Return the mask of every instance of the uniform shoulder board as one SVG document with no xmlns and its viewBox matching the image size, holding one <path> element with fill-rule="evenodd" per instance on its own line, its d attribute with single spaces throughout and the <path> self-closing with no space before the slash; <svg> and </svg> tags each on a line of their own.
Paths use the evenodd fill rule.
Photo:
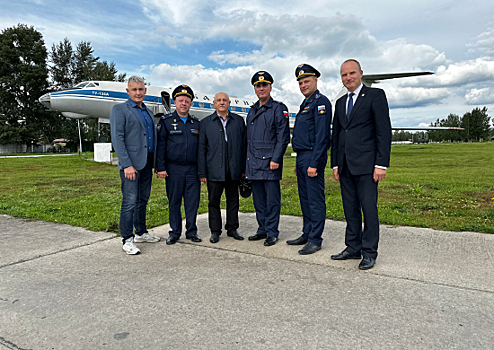
<svg viewBox="0 0 494 350">
<path fill-rule="evenodd" d="M 286 105 L 282 102 L 273 100 L 273 102 L 277 104 L 286 109 L 287 109 Z"/>
<path fill-rule="evenodd" d="M 172 113 L 168 114 L 166 114 L 161 117 L 162 119 L 166 119 L 172 117 Z"/>
<path fill-rule="evenodd" d="M 193 115 L 190 115 L 193 120 L 199 121 L 199 119 Z"/>
</svg>

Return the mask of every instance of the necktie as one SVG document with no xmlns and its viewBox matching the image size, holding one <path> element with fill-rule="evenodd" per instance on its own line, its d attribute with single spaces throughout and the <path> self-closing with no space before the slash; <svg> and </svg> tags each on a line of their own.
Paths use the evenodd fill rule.
<svg viewBox="0 0 494 350">
<path fill-rule="evenodd" d="M 349 119 L 351 111 L 353 107 L 353 95 L 356 95 L 353 92 L 349 94 L 348 102 L 347 113 L 347 119 Z"/>
</svg>

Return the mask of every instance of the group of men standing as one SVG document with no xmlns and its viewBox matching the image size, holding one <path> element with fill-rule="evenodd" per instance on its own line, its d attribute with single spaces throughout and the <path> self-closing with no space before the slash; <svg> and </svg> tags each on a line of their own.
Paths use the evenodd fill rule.
<svg viewBox="0 0 494 350">
<path fill-rule="evenodd" d="M 239 181 L 250 181 L 258 228 L 256 233 L 248 237 L 249 241 L 264 240 L 264 246 L 272 246 L 278 241 L 281 204 L 280 182 L 283 168 L 283 157 L 290 139 L 288 107 L 270 97 L 274 78 L 267 71 L 258 71 L 251 79 L 258 100 L 250 109 L 245 120 L 229 110 L 230 103 L 228 95 L 222 92 L 216 94 L 213 103 L 216 111 L 201 121 L 189 114 L 195 94 L 188 85 L 179 85 L 172 94 L 176 109 L 173 113 L 162 117 L 156 128 L 151 113 L 143 103 L 146 91 L 143 79 L 133 76 L 128 81 L 129 100 L 114 107 L 110 118 L 113 145 L 118 157 L 123 197 L 120 218 L 120 230 L 123 241 L 123 249 L 129 254 L 140 253 L 134 242 L 156 242 L 161 239 L 148 233 L 146 226 L 146 207 L 150 194 L 153 167 L 159 178 L 166 179 L 170 229 L 166 244 L 175 244 L 180 237 L 182 230 L 181 205 L 183 198 L 186 220 L 186 238 L 194 242 L 202 242 L 197 233 L 196 219 L 200 196 L 200 182 L 206 183 L 208 191 L 210 242 L 217 243 L 222 233 L 222 222 L 220 204 L 222 193 L 226 195 L 226 235 L 237 240 L 245 239 L 238 233 Z M 347 226 L 345 236 L 346 248 L 340 253 L 330 257 L 335 260 L 361 259 L 359 269 L 373 268 L 376 259 L 379 236 L 379 224 L 377 208 L 377 182 L 385 178 L 390 156 L 391 130 L 387 100 L 382 90 L 363 86 L 361 80 L 363 72 L 358 61 L 352 59 L 344 62 L 340 70 L 342 81 L 348 92 L 336 102 L 332 135 L 331 130 L 332 107 L 328 98 L 319 92 L 317 85 L 320 72 L 308 64 L 300 64 L 294 72 L 304 99 L 296 116 L 291 145 L 297 154 L 295 171 L 303 217 L 302 236 L 285 242 L 290 245 L 304 245 L 298 252 L 303 255 L 312 254 L 321 249 L 326 213 L 324 175 L 330 146 L 333 175 L 340 184 Z M 362 213 L 364 217 L 364 228 L 362 231 Z"/>
</svg>

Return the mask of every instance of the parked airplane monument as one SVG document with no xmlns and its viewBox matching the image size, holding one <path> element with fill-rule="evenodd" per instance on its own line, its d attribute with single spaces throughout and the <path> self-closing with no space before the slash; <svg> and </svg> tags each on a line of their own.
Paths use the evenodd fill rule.
<svg viewBox="0 0 494 350">
<path fill-rule="evenodd" d="M 121 82 L 99 81 L 86 81 L 78 84 L 71 89 L 63 90 L 45 94 L 38 100 L 49 109 L 60 111 L 64 116 L 77 119 L 92 117 L 98 118 L 100 123 L 109 123 L 109 117 L 113 106 L 129 99 L 126 90 L 127 84 Z M 175 109 L 174 101 L 170 98 L 173 88 L 148 86 L 145 100 L 146 106 L 152 110 L 156 117 L 171 112 Z M 190 113 L 199 119 L 203 118 L 211 114 L 214 109 L 214 94 L 196 93 Z M 411 72 L 407 73 L 392 73 L 363 75 L 362 82 L 368 87 L 383 80 L 434 74 L 431 72 Z M 247 99 L 231 96 L 231 103 L 230 110 L 245 118 L 251 106 L 255 102 Z M 457 128 L 431 127 L 393 127 L 392 130 L 420 130 L 443 129 L 459 129 Z M 347 91 L 343 88 L 331 101 L 333 108 L 336 100 Z M 296 113 L 290 113 L 290 129 L 294 126 Z M 288 107 L 295 112 L 299 107 Z"/>
</svg>

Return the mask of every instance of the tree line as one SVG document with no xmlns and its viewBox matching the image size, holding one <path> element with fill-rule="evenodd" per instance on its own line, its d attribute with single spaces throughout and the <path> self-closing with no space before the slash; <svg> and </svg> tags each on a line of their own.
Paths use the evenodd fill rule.
<svg viewBox="0 0 494 350">
<path fill-rule="evenodd" d="M 49 144 L 56 138 L 62 138 L 71 141 L 78 141 L 77 121 L 73 119 L 64 117 L 61 113 L 47 110 L 38 100 L 43 94 L 65 88 L 69 88 L 83 81 L 91 80 L 124 81 L 127 74 L 119 74 L 113 62 L 102 61 L 96 56 L 90 42 L 82 41 L 74 48 L 68 37 L 57 44 L 53 44 L 50 51 L 46 49 L 42 34 L 33 27 L 29 27 L 23 23 L 16 26 L 4 29 L 0 34 L 0 144 L 24 144 L 28 145 Z M 98 139 L 97 120 L 92 118 L 81 120 L 81 136 L 83 140 L 94 142 Z M 109 126 L 104 124 L 100 132 L 109 138 Z"/>
<path fill-rule="evenodd" d="M 490 122 L 491 118 L 488 115 L 486 107 L 481 108 L 476 107 L 471 112 L 467 112 L 461 117 L 455 114 L 450 114 L 444 119 L 438 119 L 430 124 L 431 127 L 459 127 L 465 130 L 430 130 L 413 134 L 407 131 L 401 131 L 393 133 L 393 141 L 424 140 L 435 142 L 467 142 L 490 141 L 493 131 L 490 127 Z"/>
</svg>

